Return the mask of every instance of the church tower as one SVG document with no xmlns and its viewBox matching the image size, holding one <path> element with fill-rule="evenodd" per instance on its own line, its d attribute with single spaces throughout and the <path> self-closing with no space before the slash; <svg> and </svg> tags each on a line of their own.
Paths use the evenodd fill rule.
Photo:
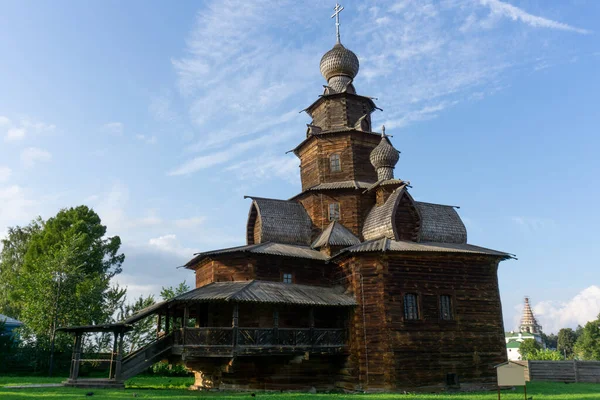
<svg viewBox="0 0 600 400">
<path fill-rule="evenodd" d="M 542 331 L 542 327 L 538 323 L 534 315 L 529 302 L 529 298 L 525 296 L 524 302 L 525 300 L 524 306 L 523 313 L 520 326 L 520 332 L 526 333 L 530 333 L 535 335 L 539 335 Z"/>
<path fill-rule="evenodd" d="M 393 179 L 393 169 L 398 159 L 398 152 L 394 149 L 386 135 L 372 131 L 371 114 L 378 109 L 372 98 L 357 94 L 353 82 L 360 68 L 358 57 L 341 43 L 339 31 L 339 13 L 342 7 L 336 7 L 335 12 L 337 32 L 337 41 L 333 47 L 322 56 L 320 63 L 320 70 L 327 83 L 321 96 L 305 110 L 312 120 L 307 126 L 306 137 L 293 151 L 300 160 L 300 172 L 303 191 L 292 199 L 301 202 L 313 222 L 315 236 L 334 222 L 340 223 L 360 238 L 363 224 L 369 211 L 375 204 L 377 195 L 382 190 L 374 190 L 378 182 Z M 362 195 L 367 191 L 372 190 L 373 195 Z M 388 192 L 393 188 L 388 187 Z"/>
</svg>

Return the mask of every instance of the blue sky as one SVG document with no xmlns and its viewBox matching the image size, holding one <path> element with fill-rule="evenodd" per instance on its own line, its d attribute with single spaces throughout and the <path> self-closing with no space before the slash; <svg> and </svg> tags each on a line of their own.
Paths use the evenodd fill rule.
<svg viewBox="0 0 600 400">
<path fill-rule="evenodd" d="M 193 274 L 176 268 L 198 251 L 243 244 L 249 202 L 242 195 L 288 198 L 300 191 L 297 159 L 286 152 L 302 140 L 309 118 L 300 112 L 322 92 L 319 59 L 334 43 L 333 2 L 250 1 L 127 2 L 3 1 L 0 21 L 0 237 L 9 225 L 24 224 L 38 215 L 48 218 L 64 207 L 87 204 L 99 213 L 111 233 L 120 235 L 127 258 L 119 283 L 129 286 L 131 295 L 159 292 L 161 286 L 193 281 Z M 362 67 L 354 83 L 359 93 L 375 97 L 383 111 L 374 114 L 374 126 L 384 125 L 402 154 L 395 175 L 411 182 L 415 199 L 459 206 L 472 243 L 514 253 L 520 260 L 501 263 L 499 274 L 506 329 L 514 328 L 524 294 L 532 297 L 535 311 L 548 332 L 587 321 L 600 312 L 600 276 L 593 250 L 598 245 L 598 198 L 600 102 L 600 1 L 512 0 L 345 2 L 341 18 L 342 42 L 359 56 Z"/>
</svg>

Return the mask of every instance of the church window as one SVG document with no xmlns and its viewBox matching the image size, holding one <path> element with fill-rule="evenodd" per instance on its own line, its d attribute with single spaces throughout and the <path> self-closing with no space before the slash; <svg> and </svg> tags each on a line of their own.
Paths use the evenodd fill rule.
<svg viewBox="0 0 600 400">
<path fill-rule="evenodd" d="M 447 295 L 441 295 L 440 298 L 440 319 L 445 320 L 452 320 L 453 318 L 452 307 L 452 303 L 451 296 Z"/>
<path fill-rule="evenodd" d="M 329 220 L 332 221 L 336 221 L 340 219 L 340 204 L 338 203 L 330 203 L 329 206 Z"/>
<path fill-rule="evenodd" d="M 339 172 L 341 171 L 341 167 L 340 156 L 339 154 L 332 154 L 330 157 L 330 171 L 333 172 Z"/>
<path fill-rule="evenodd" d="M 409 293 L 404 295 L 404 318 L 407 320 L 418 320 L 419 318 L 418 301 L 417 303 L 418 298 L 416 294 Z"/>
<path fill-rule="evenodd" d="M 289 284 L 293 283 L 293 275 L 290 273 L 284 273 L 283 276 L 283 282 Z"/>
</svg>

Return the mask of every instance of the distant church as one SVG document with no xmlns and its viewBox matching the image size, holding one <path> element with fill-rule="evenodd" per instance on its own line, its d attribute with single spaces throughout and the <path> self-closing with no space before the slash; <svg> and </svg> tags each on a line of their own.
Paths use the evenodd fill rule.
<svg viewBox="0 0 600 400">
<path fill-rule="evenodd" d="M 527 339 L 531 339 L 536 340 L 544 349 L 546 346 L 542 337 L 542 326 L 537 321 L 534 315 L 529 302 L 529 298 L 525 296 L 523 312 L 520 325 L 518 332 L 513 331 L 505 333 L 506 348 L 508 359 L 512 361 L 522 359 L 519 348 L 522 342 Z"/>
<path fill-rule="evenodd" d="M 321 59 L 320 70 L 327 83 L 323 93 L 305 109 L 311 120 L 302 139 L 292 152 L 300 159 L 301 191 L 288 200 L 252 197 L 246 227 L 246 245 L 198 253 L 185 267 L 195 273 L 196 289 L 152 307 L 127 320 L 105 328 L 115 333 L 116 362 L 109 379 L 117 385 L 160 359 L 182 362 L 196 374 L 196 388 L 289 390 L 296 389 L 400 390 L 407 388 L 481 387 L 495 382 L 494 366 L 507 360 L 497 272 L 500 261 L 511 258 L 510 254 L 468 244 L 466 228 L 454 206 L 415 201 L 409 192 L 409 183 L 393 175 L 400 156 L 383 129 L 375 133 L 371 124 L 371 114 L 378 109 L 372 98 L 357 94 L 353 81 L 359 70 L 359 58 L 340 42 L 338 21 L 338 41 Z M 138 320 L 158 314 L 158 340 L 125 357 L 117 347 L 118 339 Z M 78 385 L 77 373 L 71 375 L 70 384 Z M 87 330 L 65 329 L 78 334 Z M 342 9 L 336 5 L 335 19 Z"/>
</svg>

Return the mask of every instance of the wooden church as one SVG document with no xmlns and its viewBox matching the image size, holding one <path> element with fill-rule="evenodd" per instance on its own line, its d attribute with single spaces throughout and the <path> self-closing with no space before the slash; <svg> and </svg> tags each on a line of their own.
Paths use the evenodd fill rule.
<svg viewBox="0 0 600 400">
<path fill-rule="evenodd" d="M 360 69 L 358 57 L 340 43 L 338 30 L 338 41 L 321 59 L 320 70 L 327 83 L 323 94 L 305 110 L 311 119 L 304 137 L 292 151 L 300 160 L 301 191 L 290 199 L 250 198 L 245 245 L 199 253 L 184 266 L 195 273 L 196 288 L 169 301 L 158 304 L 123 322 L 99 328 L 115 333 L 115 350 L 109 380 L 118 384 L 157 361 L 182 362 L 196 374 L 196 388 L 285 390 L 294 389 L 400 390 L 418 387 L 437 388 L 465 386 L 480 387 L 495 384 L 495 366 L 506 361 L 505 339 L 497 273 L 499 263 L 512 255 L 467 243 L 467 231 L 455 207 L 413 200 L 407 182 L 393 175 L 400 156 L 385 133 L 372 131 L 371 115 L 377 108 L 372 98 L 358 94 L 352 82 Z M 157 340 L 126 356 L 122 351 L 122 338 L 134 323 L 153 315 L 158 315 Z M 79 337 L 94 327 L 65 328 Z M 82 382 L 73 371 L 68 383 Z M 73 366 L 78 365 L 78 355 L 76 347 Z"/>
</svg>

